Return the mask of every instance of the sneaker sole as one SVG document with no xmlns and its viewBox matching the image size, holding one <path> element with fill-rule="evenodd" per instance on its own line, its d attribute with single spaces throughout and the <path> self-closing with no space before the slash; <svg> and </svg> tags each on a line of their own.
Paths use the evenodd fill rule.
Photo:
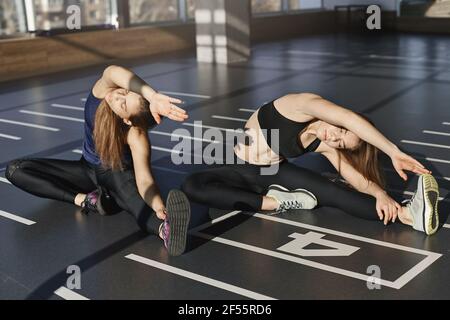
<svg viewBox="0 0 450 320">
<path fill-rule="evenodd" d="M 166 207 L 168 213 L 170 226 L 170 231 L 167 252 L 172 256 L 179 256 L 185 251 L 187 238 L 187 234 L 190 217 L 190 206 L 189 201 L 185 194 L 178 190 L 171 190 L 167 198 Z"/>
<path fill-rule="evenodd" d="M 307 190 L 299 188 L 292 191 L 280 185 L 273 184 L 268 187 L 268 190 L 274 189 L 276 190 L 290 193 L 303 192 L 307 194 L 313 198 L 315 201 L 317 206 L 317 199 L 314 194 Z"/>
<path fill-rule="evenodd" d="M 425 231 L 427 235 L 432 235 L 437 231 L 439 224 L 438 206 L 439 190 L 438 184 L 435 179 L 432 175 L 427 174 L 423 176 L 422 186 L 425 204 L 423 215 L 423 226 Z"/>
</svg>

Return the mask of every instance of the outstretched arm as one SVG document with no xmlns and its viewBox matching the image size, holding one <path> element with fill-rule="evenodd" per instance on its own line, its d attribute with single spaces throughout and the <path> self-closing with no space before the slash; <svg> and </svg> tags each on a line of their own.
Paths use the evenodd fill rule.
<svg viewBox="0 0 450 320">
<path fill-rule="evenodd" d="M 150 165 L 150 141 L 146 132 L 138 128 L 132 127 L 128 133 L 127 139 L 132 155 L 137 188 L 139 193 L 143 199 L 157 214 L 158 218 L 164 219 L 166 215 L 166 210 L 157 185 L 152 173 Z"/>
<path fill-rule="evenodd" d="M 330 124 L 342 127 L 356 134 L 361 139 L 376 147 L 390 157 L 398 174 L 406 181 L 407 177 L 403 170 L 411 171 L 420 174 L 431 173 L 423 165 L 416 160 L 402 152 L 396 145 L 389 140 L 377 129 L 369 122 L 354 112 L 350 110 L 337 105 L 315 94 L 292 94 L 279 99 L 284 104 L 288 103 L 295 108 L 298 112 L 316 119 L 324 121 Z"/>
<path fill-rule="evenodd" d="M 398 210 L 402 208 L 398 203 L 391 198 L 378 184 L 368 180 L 341 157 L 339 157 L 336 150 L 331 150 L 322 153 L 330 162 L 347 182 L 357 191 L 368 194 L 376 198 L 376 209 L 379 219 L 384 221 L 385 226 L 390 221 L 395 222 L 398 215 Z"/>
<path fill-rule="evenodd" d="M 101 79 L 98 80 L 94 87 L 94 95 L 100 99 L 104 98 L 111 89 L 121 88 L 132 91 L 141 95 L 150 102 L 150 110 L 158 125 L 161 121 L 161 116 L 165 116 L 176 121 L 184 121 L 187 117 L 186 111 L 176 106 L 175 104 L 183 103 L 181 100 L 167 96 L 156 91 L 143 80 L 130 70 L 120 66 L 112 65 L 106 68 L 103 73 Z"/>
</svg>

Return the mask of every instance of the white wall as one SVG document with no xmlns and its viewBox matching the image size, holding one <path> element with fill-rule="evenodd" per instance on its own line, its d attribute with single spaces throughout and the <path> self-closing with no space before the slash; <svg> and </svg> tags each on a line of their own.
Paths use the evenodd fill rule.
<svg viewBox="0 0 450 320">
<path fill-rule="evenodd" d="M 352 4 L 357 5 L 361 4 L 362 5 L 370 5 L 374 4 L 379 5 L 381 6 L 383 10 L 390 11 L 396 11 L 397 6 L 397 2 L 399 2 L 399 0 L 324 0 L 324 7 L 329 10 L 333 10 L 335 5 L 347 5 Z"/>
</svg>

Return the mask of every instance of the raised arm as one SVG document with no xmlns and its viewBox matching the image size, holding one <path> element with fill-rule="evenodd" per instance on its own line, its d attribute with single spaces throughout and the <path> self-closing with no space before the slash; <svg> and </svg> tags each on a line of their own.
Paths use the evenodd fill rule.
<svg viewBox="0 0 450 320">
<path fill-rule="evenodd" d="M 121 88 L 132 91 L 141 95 L 150 102 L 150 110 L 158 125 L 161 121 L 161 116 L 164 116 L 176 121 L 183 121 L 188 118 L 186 111 L 176 106 L 175 104 L 183 103 L 181 100 L 167 96 L 158 92 L 151 87 L 142 79 L 130 70 L 120 66 L 112 65 L 106 68 L 103 73 L 101 78 L 96 83 L 93 90 L 96 97 L 102 99 L 105 97 L 108 92 L 114 89 Z"/>
</svg>

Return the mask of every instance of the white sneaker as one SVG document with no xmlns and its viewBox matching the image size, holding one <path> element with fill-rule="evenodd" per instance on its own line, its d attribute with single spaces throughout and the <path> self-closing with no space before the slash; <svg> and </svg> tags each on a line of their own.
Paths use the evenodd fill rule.
<svg viewBox="0 0 450 320">
<path fill-rule="evenodd" d="M 273 184 L 269 186 L 267 196 L 274 198 L 279 204 L 279 206 L 276 211 L 279 212 L 284 212 L 290 209 L 312 209 L 317 206 L 317 200 L 315 196 L 310 192 L 304 189 L 296 189 L 291 191 L 282 186 Z"/>
<path fill-rule="evenodd" d="M 417 190 L 411 199 L 406 201 L 407 202 L 406 206 L 407 206 L 412 217 L 413 223 L 413 229 L 424 232 L 428 235 L 432 235 L 437 231 L 439 224 L 438 206 L 439 190 L 437 182 L 432 175 L 424 174 L 419 177 Z"/>
</svg>

